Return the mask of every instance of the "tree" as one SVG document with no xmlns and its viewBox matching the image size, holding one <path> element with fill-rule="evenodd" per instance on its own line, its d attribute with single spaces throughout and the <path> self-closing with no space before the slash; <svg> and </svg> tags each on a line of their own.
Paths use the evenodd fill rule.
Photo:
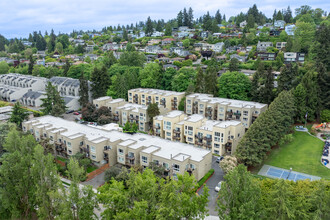
<svg viewBox="0 0 330 220">
<path fill-rule="evenodd" d="M 265 74 L 264 79 L 264 85 L 260 90 L 260 98 L 262 103 L 270 104 L 273 101 L 274 97 L 274 91 L 273 93 L 274 87 L 274 77 L 272 72 L 272 68 L 270 67 L 269 67 Z"/>
<path fill-rule="evenodd" d="M 152 127 L 153 123 L 153 118 L 158 115 L 160 114 L 159 107 L 158 109 L 158 104 L 156 103 L 152 103 L 150 104 L 149 104 L 147 109 L 147 113 L 150 119 L 149 124 L 150 122 L 150 127 Z"/>
<path fill-rule="evenodd" d="M 292 16 L 292 12 L 290 8 L 290 7 L 289 5 L 287 9 L 284 13 L 284 21 L 287 23 L 292 23 L 293 17 Z"/>
<path fill-rule="evenodd" d="M 153 27 L 152 22 L 150 16 L 149 16 L 146 23 L 146 28 L 145 33 L 147 36 L 151 36 L 153 32 Z"/>
<path fill-rule="evenodd" d="M 206 91 L 206 87 L 205 76 L 204 71 L 200 68 L 198 68 L 196 78 L 195 92 L 200 93 L 205 93 Z"/>
<path fill-rule="evenodd" d="M 63 54 L 63 46 L 61 42 L 57 42 L 55 46 L 55 51 L 56 51 L 61 54 L 62 52 Z"/>
<path fill-rule="evenodd" d="M 71 66 L 71 64 L 67 58 L 63 67 L 63 72 L 62 73 L 64 77 L 67 77 L 67 74 Z"/>
<path fill-rule="evenodd" d="M 249 16 L 248 14 L 247 23 L 247 27 L 250 28 L 254 28 L 255 23 L 255 19 L 251 13 Z"/>
<path fill-rule="evenodd" d="M 168 22 L 165 27 L 165 36 L 171 36 L 172 34 L 172 28 L 170 23 Z"/>
<path fill-rule="evenodd" d="M 10 118 L 9 121 L 14 123 L 20 128 L 21 128 L 22 122 L 27 119 L 29 114 L 28 113 L 24 108 L 22 108 L 21 104 L 18 102 L 16 102 L 13 108 L 13 110 Z"/>
<path fill-rule="evenodd" d="M 48 82 L 48 84 L 46 87 L 46 98 L 43 98 L 41 99 L 43 103 L 40 106 L 44 108 L 41 111 L 45 114 L 50 114 L 56 117 L 57 117 L 65 113 L 65 109 L 66 109 L 65 103 L 63 99 L 60 95 L 59 93 L 54 86 L 52 86 L 51 82 Z"/>
<path fill-rule="evenodd" d="M 177 74 L 177 70 L 173 68 L 167 68 L 164 73 L 163 76 L 162 81 L 162 85 L 163 89 L 168 90 L 172 90 L 171 82 L 172 82 L 173 77 Z"/>
<path fill-rule="evenodd" d="M 30 55 L 29 59 L 28 74 L 31 75 L 32 75 L 34 64 L 34 60 L 32 55 Z"/>
<path fill-rule="evenodd" d="M 122 65 L 130 66 L 134 66 L 143 67 L 144 62 L 145 64 L 146 59 L 145 55 L 142 53 L 140 53 L 137 51 L 130 52 L 126 51 L 125 52 L 124 51 L 120 57 L 119 62 Z"/>
<path fill-rule="evenodd" d="M 302 84 L 300 84 L 294 89 L 293 93 L 295 98 L 295 102 L 296 112 L 295 120 L 299 122 L 303 122 L 305 121 L 305 117 L 307 110 L 305 105 L 306 103 L 306 95 L 307 97 L 306 91 Z"/>
<path fill-rule="evenodd" d="M 238 164 L 237 161 L 236 157 L 227 155 L 228 156 L 224 156 L 224 158 L 220 161 L 219 165 L 225 174 L 227 174 L 236 168 Z"/>
<path fill-rule="evenodd" d="M 190 40 L 188 39 L 186 39 L 182 41 L 184 47 L 187 48 L 190 46 Z"/>
<path fill-rule="evenodd" d="M 321 118 L 321 122 L 330 122 L 330 109 L 325 109 L 321 111 L 321 115 L 320 120 Z M 1 142 L 0 144 L 1 146 Z"/>
<path fill-rule="evenodd" d="M 295 40 L 298 40 L 300 44 L 302 52 L 308 53 L 311 45 L 312 45 L 314 40 L 315 34 L 315 24 L 298 21 L 296 24 L 296 26 L 294 36 Z M 294 41 L 296 42 L 298 41 Z M 299 52 L 298 50 L 297 52 Z"/>
<path fill-rule="evenodd" d="M 97 120 L 96 115 L 92 113 L 94 113 L 96 109 L 94 105 L 91 103 L 87 103 L 87 105 L 86 106 L 82 108 L 82 117 L 85 121 L 94 122 Z"/>
<path fill-rule="evenodd" d="M 0 74 L 4 74 L 8 73 L 9 67 L 9 66 L 5 61 L 1 61 L 3 62 L 0 62 Z"/>
<path fill-rule="evenodd" d="M 94 71 L 92 72 L 91 81 L 91 90 L 93 98 L 97 98 L 100 97 L 105 96 L 109 87 L 111 83 L 110 77 L 105 66 L 102 66 L 100 70 L 96 67 L 94 67 Z"/>
<path fill-rule="evenodd" d="M 215 19 L 217 23 L 217 24 L 221 24 L 222 22 L 222 16 L 219 10 L 218 9 L 215 15 Z"/>
<path fill-rule="evenodd" d="M 103 64 L 108 68 L 109 68 L 114 64 L 118 61 L 117 60 L 114 55 L 113 52 L 114 51 L 109 51 L 111 52 L 107 52 L 104 57 L 103 60 Z"/>
<path fill-rule="evenodd" d="M 240 164 L 237 168 L 230 172 L 225 176 L 225 182 L 222 182 L 221 187 L 219 194 L 220 196 L 218 201 L 219 211 L 218 209 L 220 219 L 260 219 L 263 214 L 262 209 L 261 192 L 257 182 L 247 170 L 244 165 Z"/>
<path fill-rule="evenodd" d="M 173 78 L 172 83 L 172 89 L 175 91 L 181 92 L 186 91 L 189 85 L 194 85 L 195 83 L 195 79 L 196 73 L 194 69 L 193 68 L 189 68 L 185 67 L 187 68 L 181 68 L 178 72 Z"/>
<path fill-rule="evenodd" d="M 233 57 L 230 61 L 229 66 L 229 70 L 230 72 L 239 71 L 239 63 L 238 59 L 234 58 Z"/>
<path fill-rule="evenodd" d="M 239 162 L 249 166 L 255 166 L 261 163 L 264 159 L 267 153 L 288 131 L 293 123 L 293 119 L 295 110 L 294 101 L 294 97 L 291 91 L 282 91 L 274 100 L 269 106 L 269 108 L 256 119 L 247 131 L 239 143 L 235 155 Z"/>
<path fill-rule="evenodd" d="M 145 88 L 159 88 L 161 80 L 162 74 L 162 70 L 161 66 L 157 63 L 148 63 L 140 72 L 140 78 L 141 86 Z"/>
<path fill-rule="evenodd" d="M 298 85 L 297 84 L 298 70 L 298 66 L 294 64 L 287 64 L 289 65 L 285 65 L 281 70 L 281 72 L 277 80 L 278 84 L 278 91 L 280 92 L 284 90 L 289 90 L 293 88 Z"/>
<path fill-rule="evenodd" d="M 189 28 L 193 28 L 193 18 L 194 20 L 193 14 L 193 10 L 190 6 L 188 12 L 188 19 L 187 24 Z"/>
<path fill-rule="evenodd" d="M 206 70 L 205 77 L 205 89 L 206 93 L 216 95 L 218 92 L 218 88 L 217 84 L 218 78 L 217 68 L 215 66 L 209 65 Z"/>
<path fill-rule="evenodd" d="M 79 104 L 83 107 L 85 107 L 89 101 L 89 88 L 88 81 L 84 78 L 83 73 L 79 80 L 80 85 L 79 90 Z"/>
<path fill-rule="evenodd" d="M 177 16 L 177 19 L 178 27 L 183 26 L 183 16 L 182 11 L 180 11 Z"/>
<path fill-rule="evenodd" d="M 220 78 L 219 79 L 219 94 L 218 92 L 219 97 L 232 99 L 245 100 L 249 100 L 251 87 L 251 82 L 249 78 L 244 74 L 240 72 L 227 72 L 223 74 L 222 74 Z"/>
<path fill-rule="evenodd" d="M 163 179 L 156 177 L 153 171 L 147 168 L 142 173 L 131 170 L 125 185 L 123 181 L 112 180 L 100 188 L 100 193 L 98 197 L 103 205 L 104 204 L 105 210 L 102 214 L 102 217 L 108 219 L 135 219 L 139 218 L 146 219 L 178 219 L 187 218 L 185 219 L 202 218 L 205 216 L 207 211 L 205 207 L 207 204 L 208 189 L 205 187 L 202 195 L 197 196 L 195 192 L 196 182 L 193 176 L 186 173 L 182 176 L 178 175 L 178 181 L 166 181 Z"/>
</svg>

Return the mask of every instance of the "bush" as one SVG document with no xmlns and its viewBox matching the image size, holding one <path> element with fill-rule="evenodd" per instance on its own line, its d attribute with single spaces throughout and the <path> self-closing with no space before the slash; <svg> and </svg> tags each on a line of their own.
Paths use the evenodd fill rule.
<svg viewBox="0 0 330 220">
<path fill-rule="evenodd" d="M 226 156 L 222 159 L 224 160 L 221 160 L 219 165 L 225 174 L 229 173 L 231 171 L 236 168 L 238 164 L 237 159 L 236 157 L 232 156 Z"/>
<path fill-rule="evenodd" d="M 197 188 L 196 190 L 202 186 L 210 176 L 214 173 L 214 169 L 213 169 L 209 170 L 209 171 L 203 178 L 198 181 Z"/>
<path fill-rule="evenodd" d="M 320 116 L 321 122 L 330 122 L 330 110 L 328 109 L 324 109 L 326 110 L 322 110 L 321 113 L 321 118 Z"/>
<path fill-rule="evenodd" d="M 104 180 L 104 181 L 108 182 L 113 178 L 115 178 L 120 174 L 121 170 L 121 169 L 116 166 L 113 166 L 111 167 L 105 171 Z"/>
<path fill-rule="evenodd" d="M 280 145 L 286 144 L 291 142 L 295 139 L 294 138 L 292 134 L 288 134 L 286 135 L 282 138 L 281 139 L 279 142 Z"/>
</svg>

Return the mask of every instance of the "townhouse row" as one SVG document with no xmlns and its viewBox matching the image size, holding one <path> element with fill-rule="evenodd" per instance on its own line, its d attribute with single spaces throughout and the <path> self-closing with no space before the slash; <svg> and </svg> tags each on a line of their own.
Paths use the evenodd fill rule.
<svg viewBox="0 0 330 220">
<path fill-rule="evenodd" d="M 45 88 L 48 82 L 55 86 L 58 91 L 63 98 L 65 102 L 66 106 L 69 110 L 77 110 L 80 108 L 79 99 L 79 95 L 80 83 L 78 79 L 74 79 L 66 77 L 53 77 L 48 79 L 41 77 L 36 77 L 27 75 L 23 75 L 14 73 L 8 73 L 0 76 L 0 99 L 7 101 L 13 102 L 20 101 L 24 105 L 28 106 L 39 107 L 42 103 L 42 99 L 46 97 L 45 94 Z M 89 98 L 91 101 L 91 94 L 89 91 Z M 90 89 L 90 82 L 88 82 L 89 86 Z"/>
<path fill-rule="evenodd" d="M 224 121 L 233 120 L 240 121 L 247 130 L 251 125 L 259 115 L 267 109 L 267 104 L 258 103 L 256 102 L 236 100 L 216 97 L 213 97 L 213 95 L 207 94 L 202 94 L 197 93 L 186 96 L 186 100 L 185 111 L 187 115 L 199 114 L 210 120 Z"/>
<path fill-rule="evenodd" d="M 218 155 L 230 155 L 234 153 L 239 142 L 245 133 L 245 129 L 240 121 L 222 121 L 208 120 L 202 115 L 195 114 L 188 116 L 181 111 L 172 111 L 166 114 L 154 117 L 153 125 L 154 131 L 154 135 L 164 138 L 168 140 L 186 143 L 209 150 Z"/>
<path fill-rule="evenodd" d="M 185 105 L 185 112 L 187 115 L 198 114 L 203 115 L 206 119 L 219 121 L 234 120 L 241 121 L 244 127 L 248 128 L 259 115 L 267 109 L 267 104 L 257 103 L 258 102 L 245 101 L 221 98 L 208 94 L 204 94 L 194 93 L 186 96 Z M 144 106 L 152 103 L 156 103 L 165 108 L 172 110 L 178 110 L 178 105 L 185 96 L 185 93 L 181 92 L 175 92 L 162 90 L 137 88 L 138 89 L 132 89 L 128 91 L 128 102 L 133 103 L 140 104 Z"/>
<path fill-rule="evenodd" d="M 196 177 L 197 180 L 201 179 L 211 168 L 212 160 L 212 155 L 211 151 L 194 147 L 190 145 L 178 142 L 173 142 L 159 137 L 151 136 L 139 133 L 133 135 L 120 132 L 118 127 L 114 125 L 103 127 L 91 127 L 51 116 L 43 116 L 32 120 L 23 122 L 22 126 L 24 132 L 29 132 L 34 135 L 37 141 L 44 139 L 48 139 L 50 143 L 55 145 L 56 152 L 63 156 L 70 156 L 80 152 L 85 154 L 89 158 L 97 165 L 101 165 L 107 163 L 111 166 L 118 164 L 129 166 L 140 165 L 147 168 L 151 162 L 165 168 L 164 176 L 174 176 L 188 172 Z"/>
<path fill-rule="evenodd" d="M 155 89 L 141 88 L 138 88 L 134 89 L 128 90 L 128 102 L 143 105 L 148 105 L 151 103 L 156 103 L 164 108 L 166 108 L 170 110 L 178 110 L 178 107 L 181 100 L 185 97 L 185 93 L 183 92 L 178 92 L 163 90 Z"/>
<path fill-rule="evenodd" d="M 125 100 L 120 98 L 118 99 L 111 99 L 113 98 L 108 96 L 106 97 L 102 97 L 93 100 L 93 103 L 97 109 L 103 106 L 107 107 L 110 111 L 112 115 L 112 121 L 119 124 L 123 126 L 128 122 L 137 124 L 140 131 L 147 132 L 150 130 L 150 118 L 147 111 L 147 106 L 138 104 L 130 103 L 126 102 Z M 164 108 L 163 106 L 159 106 L 160 113 L 163 114 L 170 110 Z"/>
</svg>

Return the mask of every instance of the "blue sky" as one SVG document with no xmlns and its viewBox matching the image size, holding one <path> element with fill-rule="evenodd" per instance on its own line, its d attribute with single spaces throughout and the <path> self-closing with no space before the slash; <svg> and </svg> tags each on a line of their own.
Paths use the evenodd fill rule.
<svg viewBox="0 0 330 220">
<path fill-rule="evenodd" d="M 213 16 L 217 9 L 228 18 L 233 15 L 237 15 L 241 11 L 246 12 L 256 1 L 259 10 L 263 11 L 268 17 L 272 16 L 274 9 L 280 9 L 287 8 L 289 3 L 292 10 L 302 5 L 309 5 L 315 8 L 321 8 L 326 11 L 330 12 L 330 1 L 326 0 L 315 0 L 311 1 L 303 0 L 265 0 L 261 1 L 241 0 L 137 0 L 126 0 L 122 1 L 106 0 L 0 0 L 0 33 L 8 38 L 19 37 L 27 37 L 29 33 L 35 30 L 44 32 L 53 28 L 56 33 L 61 32 L 69 33 L 73 30 L 89 30 L 94 29 L 99 30 L 105 26 L 135 23 L 137 21 L 145 20 L 149 15 L 153 19 L 168 19 L 176 17 L 178 11 L 186 7 L 192 7 L 194 11 L 194 16 L 198 17 L 209 11 Z"/>
</svg>

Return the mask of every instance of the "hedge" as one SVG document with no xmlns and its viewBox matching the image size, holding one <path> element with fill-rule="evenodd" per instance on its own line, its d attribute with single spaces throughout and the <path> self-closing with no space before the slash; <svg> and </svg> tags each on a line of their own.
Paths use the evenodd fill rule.
<svg viewBox="0 0 330 220">
<path fill-rule="evenodd" d="M 206 175 L 201 179 L 198 181 L 197 188 L 196 190 L 202 186 L 214 172 L 214 169 L 210 169 Z"/>
</svg>

